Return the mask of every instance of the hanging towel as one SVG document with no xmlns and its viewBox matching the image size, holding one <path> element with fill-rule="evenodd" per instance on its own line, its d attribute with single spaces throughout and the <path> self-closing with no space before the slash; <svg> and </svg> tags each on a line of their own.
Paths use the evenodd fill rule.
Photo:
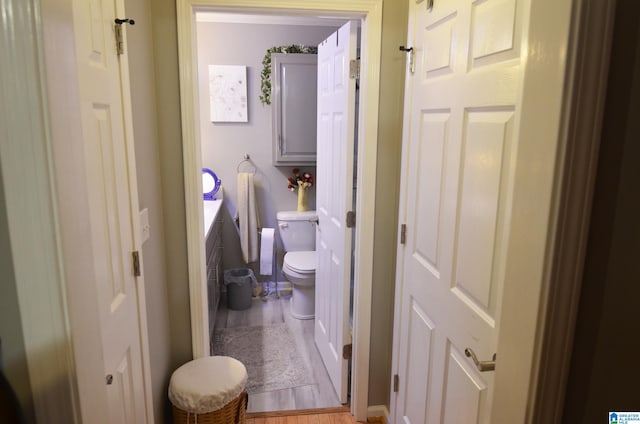
<svg viewBox="0 0 640 424">
<path fill-rule="evenodd" d="M 237 219 L 239 226 L 241 248 L 244 261 L 248 264 L 258 260 L 258 251 L 259 247 L 258 234 L 259 221 L 254 188 L 254 175 L 251 173 L 238 173 L 237 180 L 238 206 L 237 204 Z"/>
</svg>

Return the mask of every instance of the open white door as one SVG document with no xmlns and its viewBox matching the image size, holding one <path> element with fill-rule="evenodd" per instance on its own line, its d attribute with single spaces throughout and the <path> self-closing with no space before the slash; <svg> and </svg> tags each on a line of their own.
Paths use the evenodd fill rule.
<svg viewBox="0 0 640 424">
<path fill-rule="evenodd" d="M 397 345 L 394 349 L 394 370 L 397 374 L 397 392 L 392 401 L 392 421 L 398 423 L 498 423 L 492 416 L 494 383 L 510 381 L 512 390 L 520 390 L 514 370 L 527 374 L 532 368 L 532 346 L 513 346 L 509 359 L 514 367 L 502 368 L 498 340 L 506 326 L 501 315 L 525 291 L 538 292 L 542 279 L 507 280 L 507 275 L 525 264 L 533 270 L 532 275 L 543 275 L 543 264 L 532 259 L 544 256 L 544 245 L 530 242 L 547 235 L 552 168 L 529 163 L 521 152 L 537 152 L 547 148 L 552 159 L 558 135 L 529 137 L 518 128 L 523 119 L 523 109 L 534 114 L 545 107 L 545 99 L 532 94 L 525 103 L 522 95 L 526 74 L 528 1 L 509 0 L 489 1 L 438 0 L 430 11 L 427 2 L 410 2 L 410 30 L 408 39 L 415 55 L 415 74 L 407 73 L 402 186 L 400 222 L 406 226 L 398 252 Z M 523 184 L 528 187 L 525 198 L 545 200 L 526 207 L 538 208 L 529 220 L 514 214 L 516 191 Z M 478 368 L 467 352 L 474 351 L 479 361 L 490 361 L 497 352 L 496 371 Z M 522 309 L 518 318 L 523 325 L 537 322 L 538 308 Z M 513 249 L 513 233 L 524 234 L 529 249 Z M 525 406 L 516 402 L 503 402 L 501 409 L 522 408 L 514 414 L 523 418 Z M 500 345 L 510 345 L 505 338 Z M 529 301 L 535 305 L 535 295 Z"/>
<path fill-rule="evenodd" d="M 355 112 L 355 80 L 349 77 L 350 61 L 356 59 L 357 35 L 356 22 L 348 22 L 318 46 L 318 69 L 317 178 L 316 207 L 319 219 L 316 236 L 316 249 L 318 257 L 316 276 L 315 342 L 341 403 L 347 403 L 347 382 L 348 362 L 342 355 L 343 346 L 350 343 L 349 324 L 349 309 L 352 229 L 346 227 L 346 213 L 352 209 Z"/>
<path fill-rule="evenodd" d="M 86 275 L 87 283 L 97 285 L 101 336 L 103 357 L 94 359 L 96 366 L 104 367 L 104 379 L 95 382 L 95 386 L 105 385 L 110 417 L 95 417 L 99 421 L 113 423 L 153 423 L 150 390 L 148 355 L 144 285 L 141 277 L 136 277 L 133 252 L 140 252 L 137 187 L 127 64 L 126 55 L 117 55 L 114 18 L 125 17 L 122 0 L 73 0 L 76 52 L 82 113 L 82 128 L 89 203 L 94 275 Z"/>
</svg>

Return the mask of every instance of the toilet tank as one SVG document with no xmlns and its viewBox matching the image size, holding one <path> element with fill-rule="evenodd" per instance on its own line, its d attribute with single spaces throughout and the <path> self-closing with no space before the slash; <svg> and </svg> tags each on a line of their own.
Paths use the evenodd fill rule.
<svg viewBox="0 0 640 424">
<path fill-rule="evenodd" d="M 285 251 L 315 251 L 315 234 L 317 219 L 317 215 L 315 211 L 306 211 L 302 212 L 292 211 L 282 211 L 277 213 L 277 217 L 278 227 Z"/>
</svg>

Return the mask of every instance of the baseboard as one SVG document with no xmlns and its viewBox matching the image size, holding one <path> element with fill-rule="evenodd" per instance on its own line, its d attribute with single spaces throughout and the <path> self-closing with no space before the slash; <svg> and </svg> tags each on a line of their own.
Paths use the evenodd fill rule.
<svg viewBox="0 0 640 424">
<path fill-rule="evenodd" d="M 386 405 L 371 405 L 373 406 L 368 406 L 367 411 L 367 420 L 369 423 L 373 423 L 390 424 L 389 411 Z"/>
</svg>

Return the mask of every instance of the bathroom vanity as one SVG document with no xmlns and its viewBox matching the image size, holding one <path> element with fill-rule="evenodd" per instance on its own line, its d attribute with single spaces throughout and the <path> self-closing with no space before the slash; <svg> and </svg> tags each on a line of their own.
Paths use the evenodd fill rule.
<svg viewBox="0 0 640 424">
<path fill-rule="evenodd" d="M 216 200 L 204 200 L 204 231 L 206 251 L 207 299 L 208 297 L 209 321 L 209 327 L 211 333 L 214 327 L 216 314 L 218 309 L 223 275 L 222 262 L 222 251 L 223 247 L 222 240 L 222 199 Z"/>
</svg>

